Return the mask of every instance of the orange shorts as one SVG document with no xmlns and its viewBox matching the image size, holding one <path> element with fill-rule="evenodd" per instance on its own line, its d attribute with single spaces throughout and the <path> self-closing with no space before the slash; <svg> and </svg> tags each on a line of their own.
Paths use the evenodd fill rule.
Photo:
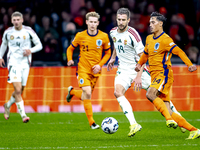
<svg viewBox="0 0 200 150">
<path fill-rule="evenodd" d="M 79 73 L 77 77 L 78 79 L 78 83 L 80 88 L 86 86 L 91 86 L 92 90 L 92 92 L 94 88 L 99 77 L 100 76 L 95 76 L 91 74 L 83 73 Z"/>
<path fill-rule="evenodd" d="M 173 83 L 173 79 L 168 77 L 169 76 L 165 76 L 162 72 L 158 74 L 159 75 L 154 76 L 153 81 L 152 79 L 150 87 L 154 87 L 155 88 L 160 92 L 162 93 L 157 97 L 159 97 L 164 101 L 170 101 L 170 97 L 169 95 L 170 89 Z"/>
</svg>

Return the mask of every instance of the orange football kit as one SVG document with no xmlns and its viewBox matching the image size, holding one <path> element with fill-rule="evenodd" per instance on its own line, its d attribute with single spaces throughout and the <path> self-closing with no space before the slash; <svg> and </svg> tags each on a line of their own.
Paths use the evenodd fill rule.
<svg viewBox="0 0 200 150">
<path fill-rule="evenodd" d="M 165 104 L 161 102 L 163 101 L 170 101 L 169 91 L 172 85 L 174 80 L 173 76 L 173 72 L 171 68 L 171 61 L 172 53 L 179 56 L 182 60 L 188 67 L 192 65 L 193 65 L 186 55 L 173 41 L 165 32 L 162 32 L 159 37 L 154 38 L 152 34 L 147 37 L 144 52 L 141 57 L 138 63 L 142 65 L 148 61 L 149 63 L 150 72 L 151 76 L 151 83 L 150 87 L 153 87 L 162 93 L 153 101 L 153 102 L 157 109 L 165 116 L 166 120 L 170 120 L 172 119 L 177 122 L 178 126 L 186 129 L 190 131 L 196 131 L 197 129 L 186 121 L 183 117 L 173 112 L 171 116 L 170 115 L 167 110 L 164 109 L 168 109 L 164 106 Z"/>
<path fill-rule="evenodd" d="M 96 35 L 89 35 L 89 34 L 86 29 L 84 31 L 77 33 L 74 39 L 71 44 L 68 48 L 67 51 L 67 55 L 68 61 L 72 59 L 73 51 L 78 45 L 80 48 L 80 54 L 79 54 L 77 71 L 79 87 L 87 86 L 91 86 L 92 88 L 93 89 L 99 76 L 102 73 L 100 72 L 96 74 L 93 73 L 92 68 L 93 66 L 99 64 L 101 67 L 107 62 L 111 55 L 110 44 L 110 42 L 107 34 L 99 30 L 98 31 Z M 105 52 L 105 54 L 102 59 L 102 56 L 103 52 Z"/>
<path fill-rule="evenodd" d="M 153 34 L 149 35 L 146 40 L 146 43 L 143 55 L 138 63 L 142 65 L 142 64 L 146 63 L 148 58 L 148 60 L 151 77 L 151 83 L 150 87 L 154 87 L 155 88 L 162 93 L 160 96 L 164 101 L 170 101 L 169 95 L 169 91 L 172 85 L 174 80 L 173 76 L 173 72 L 171 68 L 171 61 L 172 53 L 179 56 L 187 66 L 189 66 L 193 65 L 186 55 L 173 41 L 164 31 L 161 35 L 156 38 L 153 37 Z"/>
</svg>

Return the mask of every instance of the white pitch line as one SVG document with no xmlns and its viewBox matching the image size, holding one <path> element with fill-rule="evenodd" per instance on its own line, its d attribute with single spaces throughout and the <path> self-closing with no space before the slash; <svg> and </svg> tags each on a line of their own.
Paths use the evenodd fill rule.
<svg viewBox="0 0 200 150">
<path fill-rule="evenodd" d="M 115 145 L 111 146 L 98 146 L 94 147 L 94 146 L 89 147 L 91 146 L 77 147 L 16 147 L 12 148 L 6 147 L 0 147 L 1 150 L 12 149 L 18 149 L 16 150 L 21 149 L 102 149 L 117 148 L 126 148 L 141 147 L 145 148 L 146 146 L 146 148 L 151 147 L 175 147 L 186 146 L 191 147 L 191 146 L 195 147 L 199 147 L 200 145 L 200 144 L 168 144 L 164 145 L 120 145 L 116 146 L 118 145 L 113 146 Z"/>
</svg>

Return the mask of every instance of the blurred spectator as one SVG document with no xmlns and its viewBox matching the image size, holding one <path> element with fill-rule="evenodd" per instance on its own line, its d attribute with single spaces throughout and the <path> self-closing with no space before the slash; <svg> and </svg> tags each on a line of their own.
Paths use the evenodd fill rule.
<svg viewBox="0 0 200 150">
<path fill-rule="evenodd" d="M 60 59 L 59 44 L 57 39 L 55 39 L 55 38 L 50 31 L 46 31 L 44 35 L 44 38 L 42 42 L 43 42 L 44 53 L 43 58 L 44 61 L 59 61 Z"/>
<path fill-rule="evenodd" d="M 116 13 L 112 13 L 111 18 L 111 23 L 106 26 L 106 28 L 105 32 L 109 34 L 110 30 L 115 27 L 117 26 L 116 15 Z"/>
<path fill-rule="evenodd" d="M 186 51 L 185 45 L 187 45 L 189 41 L 188 38 L 188 34 L 185 28 L 182 23 L 182 19 L 175 14 L 173 16 L 172 14 L 171 21 L 171 25 L 169 29 L 169 34 L 174 41 L 182 50 Z"/>
<path fill-rule="evenodd" d="M 75 24 L 72 22 L 68 22 L 70 23 L 67 23 L 65 27 L 65 31 L 62 37 L 61 36 L 61 41 L 63 50 L 62 52 L 62 56 L 64 64 L 65 65 L 67 65 L 66 50 L 67 48 L 70 44 L 74 38 L 76 34 L 77 33 Z"/>
<path fill-rule="evenodd" d="M 86 7 L 88 12 L 95 11 L 93 4 L 91 0 L 86 0 L 86 2 L 85 7 Z"/>
<path fill-rule="evenodd" d="M 61 17 L 62 21 L 61 22 L 62 34 L 66 32 L 66 28 L 67 24 L 71 21 L 71 15 L 65 10 L 64 9 L 61 13 Z"/>
<path fill-rule="evenodd" d="M 81 7 L 85 7 L 85 0 L 78 0 L 78 3 L 77 0 L 71 0 L 70 6 L 71 10 L 71 13 L 72 17 L 77 17 L 75 16 L 79 15 L 80 9 Z"/>
<path fill-rule="evenodd" d="M 82 31 L 83 30 L 87 27 L 86 26 L 84 22 L 85 20 L 85 16 L 87 12 L 87 8 L 85 7 L 81 7 L 78 12 L 76 16 L 76 18 L 75 16 L 73 21 L 75 22 L 76 26 L 76 28 Z"/>
<path fill-rule="evenodd" d="M 4 22 L 1 24 L 0 25 L 0 44 L 2 41 L 2 37 L 4 32 L 7 28 L 11 26 L 11 21 L 9 20 L 11 20 L 8 15 L 9 14 L 4 14 L 3 17 L 2 21 Z"/>
<path fill-rule="evenodd" d="M 42 19 L 42 27 L 40 29 L 38 34 L 41 40 L 43 40 L 46 32 L 50 32 L 54 39 L 55 38 L 57 41 L 59 37 L 59 36 L 58 32 L 52 27 L 50 25 L 50 18 L 48 16 L 44 16 Z"/>
<path fill-rule="evenodd" d="M 112 7 L 112 12 L 116 14 L 118 9 L 120 8 L 120 2 L 116 0 L 114 2 L 113 0 Z"/>
<path fill-rule="evenodd" d="M 192 63 L 195 64 L 200 64 L 200 62 L 198 62 L 199 54 L 199 49 L 197 47 L 193 46 L 192 46 L 188 48 L 188 56 Z"/>
<path fill-rule="evenodd" d="M 40 30 L 40 28 L 41 28 L 37 22 L 37 18 L 35 14 L 31 14 L 30 18 L 30 22 L 29 23 L 31 28 L 38 34 Z"/>
<path fill-rule="evenodd" d="M 180 23 L 181 25 L 182 23 L 182 27 L 183 25 L 186 30 L 188 35 L 188 41 L 189 39 L 188 44 L 185 45 L 186 52 L 188 48 L 191 47 L 194 40 L 194 35 L 195 37 L 194 32 L 193 28 L 189 25 L 187 24 L 186 24 L 185 20 L 185 16 L 181 13 L 176 14 L 178 15 L 178 19 Z"/>
</svg>

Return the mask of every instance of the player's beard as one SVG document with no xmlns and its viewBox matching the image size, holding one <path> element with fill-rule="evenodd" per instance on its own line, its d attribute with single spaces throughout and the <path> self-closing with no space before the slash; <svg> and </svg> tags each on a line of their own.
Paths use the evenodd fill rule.
<svg viewBox="0 0 200 150">
<path fill-rule="evenodd" d="M 118 28 L 121 32 L 125 30 L 127 26 L 127 24 L 121 29 L 118 24 Z"/>
</svg>

